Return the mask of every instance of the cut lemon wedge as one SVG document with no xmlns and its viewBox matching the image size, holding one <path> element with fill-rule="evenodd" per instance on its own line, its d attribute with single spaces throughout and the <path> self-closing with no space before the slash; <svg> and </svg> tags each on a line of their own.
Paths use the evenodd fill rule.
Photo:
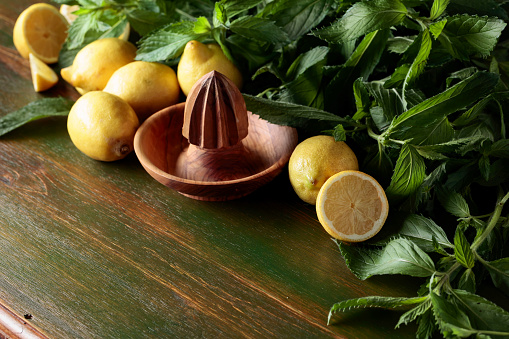
<svg viewBox="0 0 509 339">
<path fill-rule="evenodd" d="M 374 178 L 360 171 L 352 171 L 348 170 L 337 173 L 328 179 L 324 184 L 320 190 L 317 199 L 316 210 L 319 221 L 327 232 L 336 239 L 348 242 L 359 242 L 364 241 L 372 237 L 378 233 L 384 224 L 388 214 L 389 208 L 388 200 L 382 187 Z"/>
<path fill-rule="evenodd" d="M 70 25 L 77 17 L 78 16 L 72 13 L 80 9 L 80 6 L 78 5 L 72 5 L 62 4 L 60 7 L 59 12 L 66 18 Z"/>
<path fill-rule="evenodd" d="M 36 92 L 44 91 L 54 86 L 58 81 L 58 77 L 54 70 L 35 56 L 30 53 L 29 55 L 29 59 L 31 71 L 33 85 Z"/>
<path fill-rule="evenodd" d="M 57 62 L 61 48 L 67 37 L 68 23 L 66 19 L 61 15 L 56 7 L 45 3 L 37 3 L 24 10 L 18 18 L 15 24 L 13 34 L 13 41 L 16 48 L 21 55 L 27 60 L 30 53 L 46 63 L 49 64 Z"/>
</svg>

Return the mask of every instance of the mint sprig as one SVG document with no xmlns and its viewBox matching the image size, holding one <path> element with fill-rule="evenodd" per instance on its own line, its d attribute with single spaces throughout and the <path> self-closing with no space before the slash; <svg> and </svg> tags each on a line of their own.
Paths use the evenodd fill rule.
<svg viewBox="0 0 509 339">
<path fill-rule="evenodd" d="M 48 117 L 59 116 L 67 116 L 74 102 L 74 101 L 63 98 L 44 98 L 34 101 L 23 107 L 4 116 L 0 117 L 0 136 L 4 135 L 25 124 L 32 121 Z"/>
</svg>

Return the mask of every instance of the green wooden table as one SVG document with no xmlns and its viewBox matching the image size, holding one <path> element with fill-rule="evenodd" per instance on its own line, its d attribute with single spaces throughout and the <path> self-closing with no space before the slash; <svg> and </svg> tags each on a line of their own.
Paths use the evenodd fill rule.
<svg viewBox="0 0 509 339">
<path fill-rule="evenodd" d="M 400 312 L 380 310 L 354 310 L 336 318 L 335 324 L 327 325 L 328 311 L 332 304 L 343 299 L 369 295 L 414 296 L 419 280 L 400 277 L 379 277 L 360 282 L 347 269 L 337 247 L 317 221 L 314 207 L 299 200 L 292 190 L 286 170 L 272 182 L 247 197 L 229 202 L 202 202 L 187 198 L 155 181 L 144 170 L 133 153 L 120 162 L 106 163 L 90 160 L 74 147 L 67 133 L 65 116 L 34 121 L 0 138 L 0 335 L 13 337 L 88 338 L 244 337 L 311 338 L 335 337 L 360 338 L 414 337 L 415 327 L 407 326 L 394 330 Z M 61 79 L 57 86 L 41 95 L 33 91 L 28 62 L 20 57 L 13 46 L 12 31 L 17 16 L 34 1 L 27 0 L 0 0 L 0 117 L 39 98 L 58 95 L 77 100 L 78 93 Z"/>
</svg>

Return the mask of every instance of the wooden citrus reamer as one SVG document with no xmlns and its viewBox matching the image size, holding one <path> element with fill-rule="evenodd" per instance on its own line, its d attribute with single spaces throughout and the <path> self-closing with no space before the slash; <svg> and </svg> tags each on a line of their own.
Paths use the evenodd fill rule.
<svg viewBox="0 0 509 339">
<path fill-rule="evenodd" d="M 224 75 L 216 71 L 212 71 L 200 79 L 192 88 L 186 100 L 182 133 L 189 143 L 187 151 L 181 153 L 177 161 L 175 170 L 177 175 L 183 178 L 199 181 L 218 181 L 233 180 L 249 176 L 259 172 L 265 168 L 264 161 L 254 152 L 247 149 L 241 141 L 248 136 L 249 126 L 248 112 L 241 93 L 235 84 Z"/>
</svg>

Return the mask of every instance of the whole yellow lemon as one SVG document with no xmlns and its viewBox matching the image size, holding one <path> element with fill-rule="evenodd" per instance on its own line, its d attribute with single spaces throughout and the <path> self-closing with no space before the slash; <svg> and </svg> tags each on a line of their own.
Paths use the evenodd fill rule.
<svg viewBox="0 0 509 339">
<path fill-rule="evenodd" d="M 117 96 L 106 92 L 98 91 L 92 91 L 85 94 L 77 100 L 71 109 L 68 116 L 67 126 L 69 135 L 73 143 L 81 152 L 94 159 L 102 161 L 113 161 L 121 159 L 128 155 L 133 149 L 134 136 L 139 126 L 139 122 L 136 114 L 132 108 L 123 100 Z"/>
<path fill-rule="evenodd" d="M 219 45 L 215 44 L 205 44 L 194 40 L 188 42 L 185 47 L 178 65 L 177 72 L 178 80 L 183 93 L 187 96 L 195 82 L 208 73 L 214 70 L 220 72 L 234 82 L 237 87 L 241 89 L 243 81 L 241 72 L 226 56 Z"/>
<path fill-rule="evenodd" d="M 112 75 L 103 91 L 117 95 L 128 103 L 135 111 L 141 122 L 154 113 L 164 108 L 175 104 L 179 101 L 180 89 L 175 72 L 171 67 L 160 63 L 140 61 L 135 61 L 120 68 Z"/>
<path fill-rule="evenodd" d="M 121 67 L 129 63 L 134 61 L 137 49 L 132 43 L 119 38 L 103 38 L 95 41 L 87 45 L 78 52 L 71 66 L 62 69 L 61 74 L 63 79 L 73 86 L 77 88 L 80 93 L 83 94 L 89 91 L 98 91 L 103 90 L 112 74 Z"/>
<path fill-rule="evenodd" d="M 289 176 L 291 184 L 294 190 L 301 199 L 307 203 L 315 205 L 318 193 L 328 178 L 339 172 L 347 170 L 359 170 L 357 156 L 345 142 L 336 142 L 332 136 L 318 135 L 306 139 L 297 145 L 292 154 L 289 160 Z"/>
</svg>

